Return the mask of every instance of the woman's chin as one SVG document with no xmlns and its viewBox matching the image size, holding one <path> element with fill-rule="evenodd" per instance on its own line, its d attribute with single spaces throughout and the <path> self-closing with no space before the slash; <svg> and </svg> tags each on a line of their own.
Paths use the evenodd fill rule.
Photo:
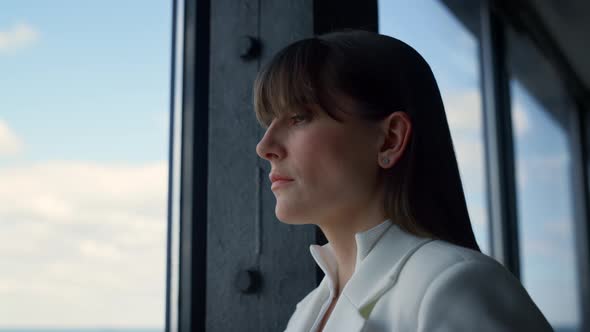
<svg viewBox="0 0 590 332">
<path fill-rule="evenodd" d="M 281 222 L 285 224 L 294 225 L 299 225 L 306 224 L 310 223 L 308 219 L 296 214 L 297 213 L 289 213 L 289 211 L 286 211 L 278 206 L 277 206 L 275 210 L 275 214 L 278 220 Z"/>
</svg>

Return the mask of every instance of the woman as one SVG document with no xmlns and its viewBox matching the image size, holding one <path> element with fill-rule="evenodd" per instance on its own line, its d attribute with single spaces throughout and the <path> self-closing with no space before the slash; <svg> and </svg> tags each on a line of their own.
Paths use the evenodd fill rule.
<svg viewBox="0 0 590 332">
<path fill-rule="evenodd" d="M 480 252 L 472 231 L 447 121 L 437 84 L 427 63 L 413 48 L 395 38 L 364 31 L 347 30 L 298 41 L 281 50 L 259 73 L 254 86 L 254 102 L 257 119 L 267 130 L 256 148 L 258 155 L 271 163 L 272 190 L 276 198 L 275 214 L 280 221 L 290 224 L 316 224 L 329 240 L 325 246 L 310 245 L 311 254 L 326 275 L 320 285 L 299 302 L 286 327 L 287 331 L 552 331 L 551 327 L 517 279 L 498 263 Z"/>
</svg>

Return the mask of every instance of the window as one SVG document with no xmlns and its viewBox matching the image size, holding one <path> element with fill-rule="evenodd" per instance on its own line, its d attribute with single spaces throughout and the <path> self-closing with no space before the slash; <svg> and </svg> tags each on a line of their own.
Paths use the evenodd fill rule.
<svg viewBox="0 0 590 332">
<path fill-rule="evenodd" d="M 571 181 L 571 153 L 568 138 L 567 113 L 574 111 L 573 103 L 561 83 L 561 79 L 550 64 L 528 40 L 512 30 L 508 30 L 511 107 L 515 148 L 516 173 L 521 272 L 522 283 L 556 331 L 578 331 L 580 323 L 573 227 L 573 209 Z"/>
<path fill-rule="evenodd" d="M 9 1 L 2 3 L 0 14 L 0 199 L 0 258 L 0 328 L 140 328 L 151 331 L 163 331 L 165 316 L 167 180 L 169 128 L 171 2 L 117 1 L 85 2 L 59 0 L 48 2 Z"/>
<path fill-rule="evenodd" d="M 477 6 L 470 10 L 464 10 L 465 17 L 461 17 L 461 23 L 442 2 L 434 0 L 406 1 L 383 1 L 379 2 L 379 32 L 399 39 L 407 43 L 418 51 L 430 65 L 440 89 L 455 149 L 469 213 L 476 239 L 482 251 L 489 254 L 488 225 L 487 216 L 483 134 L 482 123 L 482 99 L 480 89 L 480 79 L 478 53 L 479 47 L 477 28 L 467 29 L 463 22 L 479 22 Z"/>
</svg>

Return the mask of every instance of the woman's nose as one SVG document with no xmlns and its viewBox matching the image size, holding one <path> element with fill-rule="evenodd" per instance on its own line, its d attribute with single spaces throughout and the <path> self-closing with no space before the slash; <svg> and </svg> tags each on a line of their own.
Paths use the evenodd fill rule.
<svg viewBox="0 0 590 332">
<path fill-rule="evenodd" d="M 281 149 L 273 137 L 270 136 L 268 130 L 259 142 L 256 147 L 256 151 L 259 157 L 268 160 L 280 158 L 282 154 Z"/>
</svg>

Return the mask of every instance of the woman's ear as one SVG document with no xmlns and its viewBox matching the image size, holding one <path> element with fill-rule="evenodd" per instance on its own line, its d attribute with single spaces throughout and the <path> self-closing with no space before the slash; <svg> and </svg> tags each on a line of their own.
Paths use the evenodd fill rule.
<svg viewBox="0 0 590 332">
<path fill-rule="evenodd" d="M 383 120 L 381 125 L 382 133 L 381 145 L 379 150 L 378 163 L 382 168 L 392 168 L 402 156 L 410 140 L 412 129 L 412 123 L 407 113 L 400 111 L 392 113 Z"/>
</svg>

